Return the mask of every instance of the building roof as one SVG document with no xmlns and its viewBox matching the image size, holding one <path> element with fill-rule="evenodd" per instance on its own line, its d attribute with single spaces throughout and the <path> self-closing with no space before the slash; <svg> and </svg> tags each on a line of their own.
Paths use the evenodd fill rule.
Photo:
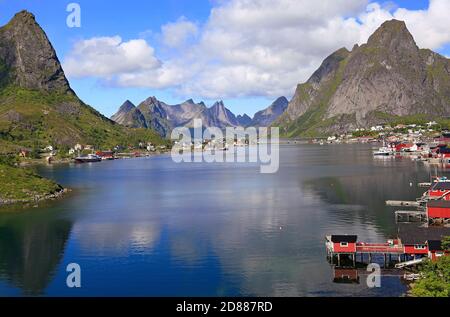
<svg viewBox="0 0 450 317">
<path fill-rule="evenodd" d="M 432 190 L 450 190 L 450 182 L 440 182 L 436 183 L 432 186 Z"/>
<path fill-rule="evenodd" d="M 334 243 L 346 242 L 349 243 L 356 243 L 357 239 L 357 236 L 355 235 L 332 235 L 331 237 L 331 241 Z"/>
<path fill-rule="evenodd" d="M 442 242 L 439 240 L 431 240 L 427 241 L 429 251 L 442 251 Z"/>
<path fill-rule="evenodd" d="M 440 241 L 446 236 L 450 236 L 450 228 L 440 227 L 429 227 L 427 228 L 423 227 L 419 227 L 414 224 L 400 224 L 398 230 L 399 237 L 404 245 L 409 245 L 424 244 L 428 241 Z"/>
<path fill-rule="evenodd" d="M 432 201 L 434 200 L 427 202 L 427 207 L 438 208 L 446 208 L 450 209 L 450 201 L 442 200 L 438 200 Z"/>
</svg>

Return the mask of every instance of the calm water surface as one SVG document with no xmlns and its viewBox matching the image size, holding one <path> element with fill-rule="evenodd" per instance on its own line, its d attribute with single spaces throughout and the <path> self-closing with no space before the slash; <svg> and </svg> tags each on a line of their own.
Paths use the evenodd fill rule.
<svg viewBox="0 0 450 317">
<path fill-rule="evenodd" d="M 339 284 L 333 282 L 333 268 L 327 263 L 323 237 L 328 234 L 358 234 L 360 240 L 379 242 L 396 235 L 397 230 L 392 209 L 384 206 L 386 199 L 414 199 L 424 191 L 408 184 L 429 180 L 429 172 L 423 164 L 404 159 L 373 159 L 370 145 L 339 145 L 335 146 L 291 145 L 280 149 L 281 168 L 277 174 L 263 175 L 256 164 L 176 164 L 167 156 L 106 162 L 97 164 L 40 167 L 39 173 L 75 190 L 63 200 L 44 204 L 30 210 L 0 213 L 0 295 L 92 296 L 96 295 L 135 296 L 399 296 L 405 292 L 406 287 L 398 277 L 385 275 L 380 289 L 368 289 L 363 276 L 359 284 Z M 66 265 L 76 262 L 82 267 L 82 289 L 66 288 Z"/>
</svg>

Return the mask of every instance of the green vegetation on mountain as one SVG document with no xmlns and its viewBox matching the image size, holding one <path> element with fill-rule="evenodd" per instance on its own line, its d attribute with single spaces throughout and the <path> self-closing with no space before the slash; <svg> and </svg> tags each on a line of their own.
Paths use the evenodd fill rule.
<svg viewBox="0 0 450 317">
<path fill-rule="evenodd" d="M 77 144 L 90 146 L 98 150 L 109 150 L 118 146 L 124 148 L 135 147 L 142 143 L 150 142 L 155 145 L 168 145 L 168 141 L 163 139 L 152 129 L 132 129 L 117 124 L 81 101 L 70 87 L 54 50 L 45 33 L 37 23 L 34 16 L 25 10 L 16 14 L 6 26 L 0 28 L 0 179 L 0 205 L 5 203 L 40 200 L 47 197 L 52 197 L 63 190 L 58 184 L 40 177 L 30 170 L 17 167 L 16 159 L 21 151 L 26 151 L 28 158 L 38 158 L 42 149 L 51 146 L 62 158 Z"/>
<path fill-rule="evenodd" d="M 84 104 L 74 95 L 55 92 L 50 93 L 34 90 L 30 90 L 12 86 L 8 86 L 0 91 L 0 140 L 31 149 L 36 147 L 41 148 L 51 145 L 57 148 L 74 147 L 77 143 L 93 145 L 96 149 L 109 149 L 119 145 L 125 146 L 138 144 L 140 142 L 151 142 L 155 144 L 167 144 L 158 134 L 151 130 L 145 129 L 130 129 L 114 123 L 90 107 Z"/>
<path fill-rule="evenodd" d="M 450 116 L 450 60 L 427 49 L 419 49 L 403 21 L 392 20 L 384 23 L 369 39 L 367 43 L 361 46 L 355 45 L 351 52 L 344 48 L 327 57 L 319 68 L 306 83 L 298 85 L 296 92 L 285 113 L 272 125 L 280 126 L 282 135 L 289 137 L 299 137 L 324 136 L 343 133 L 380 124 L 390 124 L 394 122 L 411 122 L 418 118 L 417 123 L 427 120 L 437 120 Z"/>
</svg>

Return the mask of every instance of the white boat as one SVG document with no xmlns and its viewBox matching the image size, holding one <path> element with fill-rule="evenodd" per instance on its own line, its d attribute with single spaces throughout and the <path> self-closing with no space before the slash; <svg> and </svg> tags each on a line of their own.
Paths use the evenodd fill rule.
<svg viewBox="0 0 450 317">
<path fill-rule="evenodd" d="M 393 155 L 393 152 L 391 148 L 385 147 L 381 147 L 379 150 L 374 152 L 374 156 L 388 156 Z"/>
<path fill-rule="evenodd" d="M 89 155 L 85 156 L 76 157 L 75 160 L 76 163 L 84 163 L 101 162 L 102 160 L 103 159 L 99 156 L 94 154 L 87 154 Z"/>
</svg>

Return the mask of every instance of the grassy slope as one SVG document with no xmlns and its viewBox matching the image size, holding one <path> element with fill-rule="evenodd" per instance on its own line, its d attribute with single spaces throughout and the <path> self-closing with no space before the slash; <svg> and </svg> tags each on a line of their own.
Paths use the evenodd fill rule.
<svg viewBox="0 0 450 317">
<path fill-rule="evenodd" d="M 28 201 L 34 200 L 37 196 L 42 197 L 47 195 L 56 193 L 62 190 L 61 186 L 51 181 L 37 175 L 30 170 L 26 169 L 18 168 L 6 165 L 0 164 L 0 202 L 10 200 L 24 200 Z"/>
<path fill-rule="evenodd" d="M 168 144 L 168 140 L 163 140 L 156 132 L 146 129 L 129 129 L 114 123 L 97 112 L 92 108 L 81 103 L 76 96 L 69 94 L 46 93 L 37 91 L 32 91 L 10 86 L 3 86 L 0 90 L 0 155 L 9 154 L 17 155 L 21 148 L 38 149 L 51 145 L 64 151 L 78 143 L 94 145 L 98 149 L 110 149 L 117 145 L 128 146 L 135 146 L 140 142 L 151 142 L 156 145 Z M 0 205 L 3 203 L 32 201 L 55 193 L 61 190 L 61 186 L 50 180 L 44 179 L 28 169 L 14 167 L 0 162 Z"/>
<path fill-rule="evenodd" d="M 147 141 L 156 144 L 163 144 L 167 143 L 157 133 L 151 130 L 129 129 L 114 123 L 100 114 L 92 108 L 81 103 L 76 96 L 27 90 L 9 86 L 0 91 L 0 140 L 8 143 L 30 148 L 46 146 L 50 144 L 54 146 L 73 146 L 78 143 L 93 145 L 97 148 L 107 149 L 119 145 L 128 145 Z"/>
</svg>

